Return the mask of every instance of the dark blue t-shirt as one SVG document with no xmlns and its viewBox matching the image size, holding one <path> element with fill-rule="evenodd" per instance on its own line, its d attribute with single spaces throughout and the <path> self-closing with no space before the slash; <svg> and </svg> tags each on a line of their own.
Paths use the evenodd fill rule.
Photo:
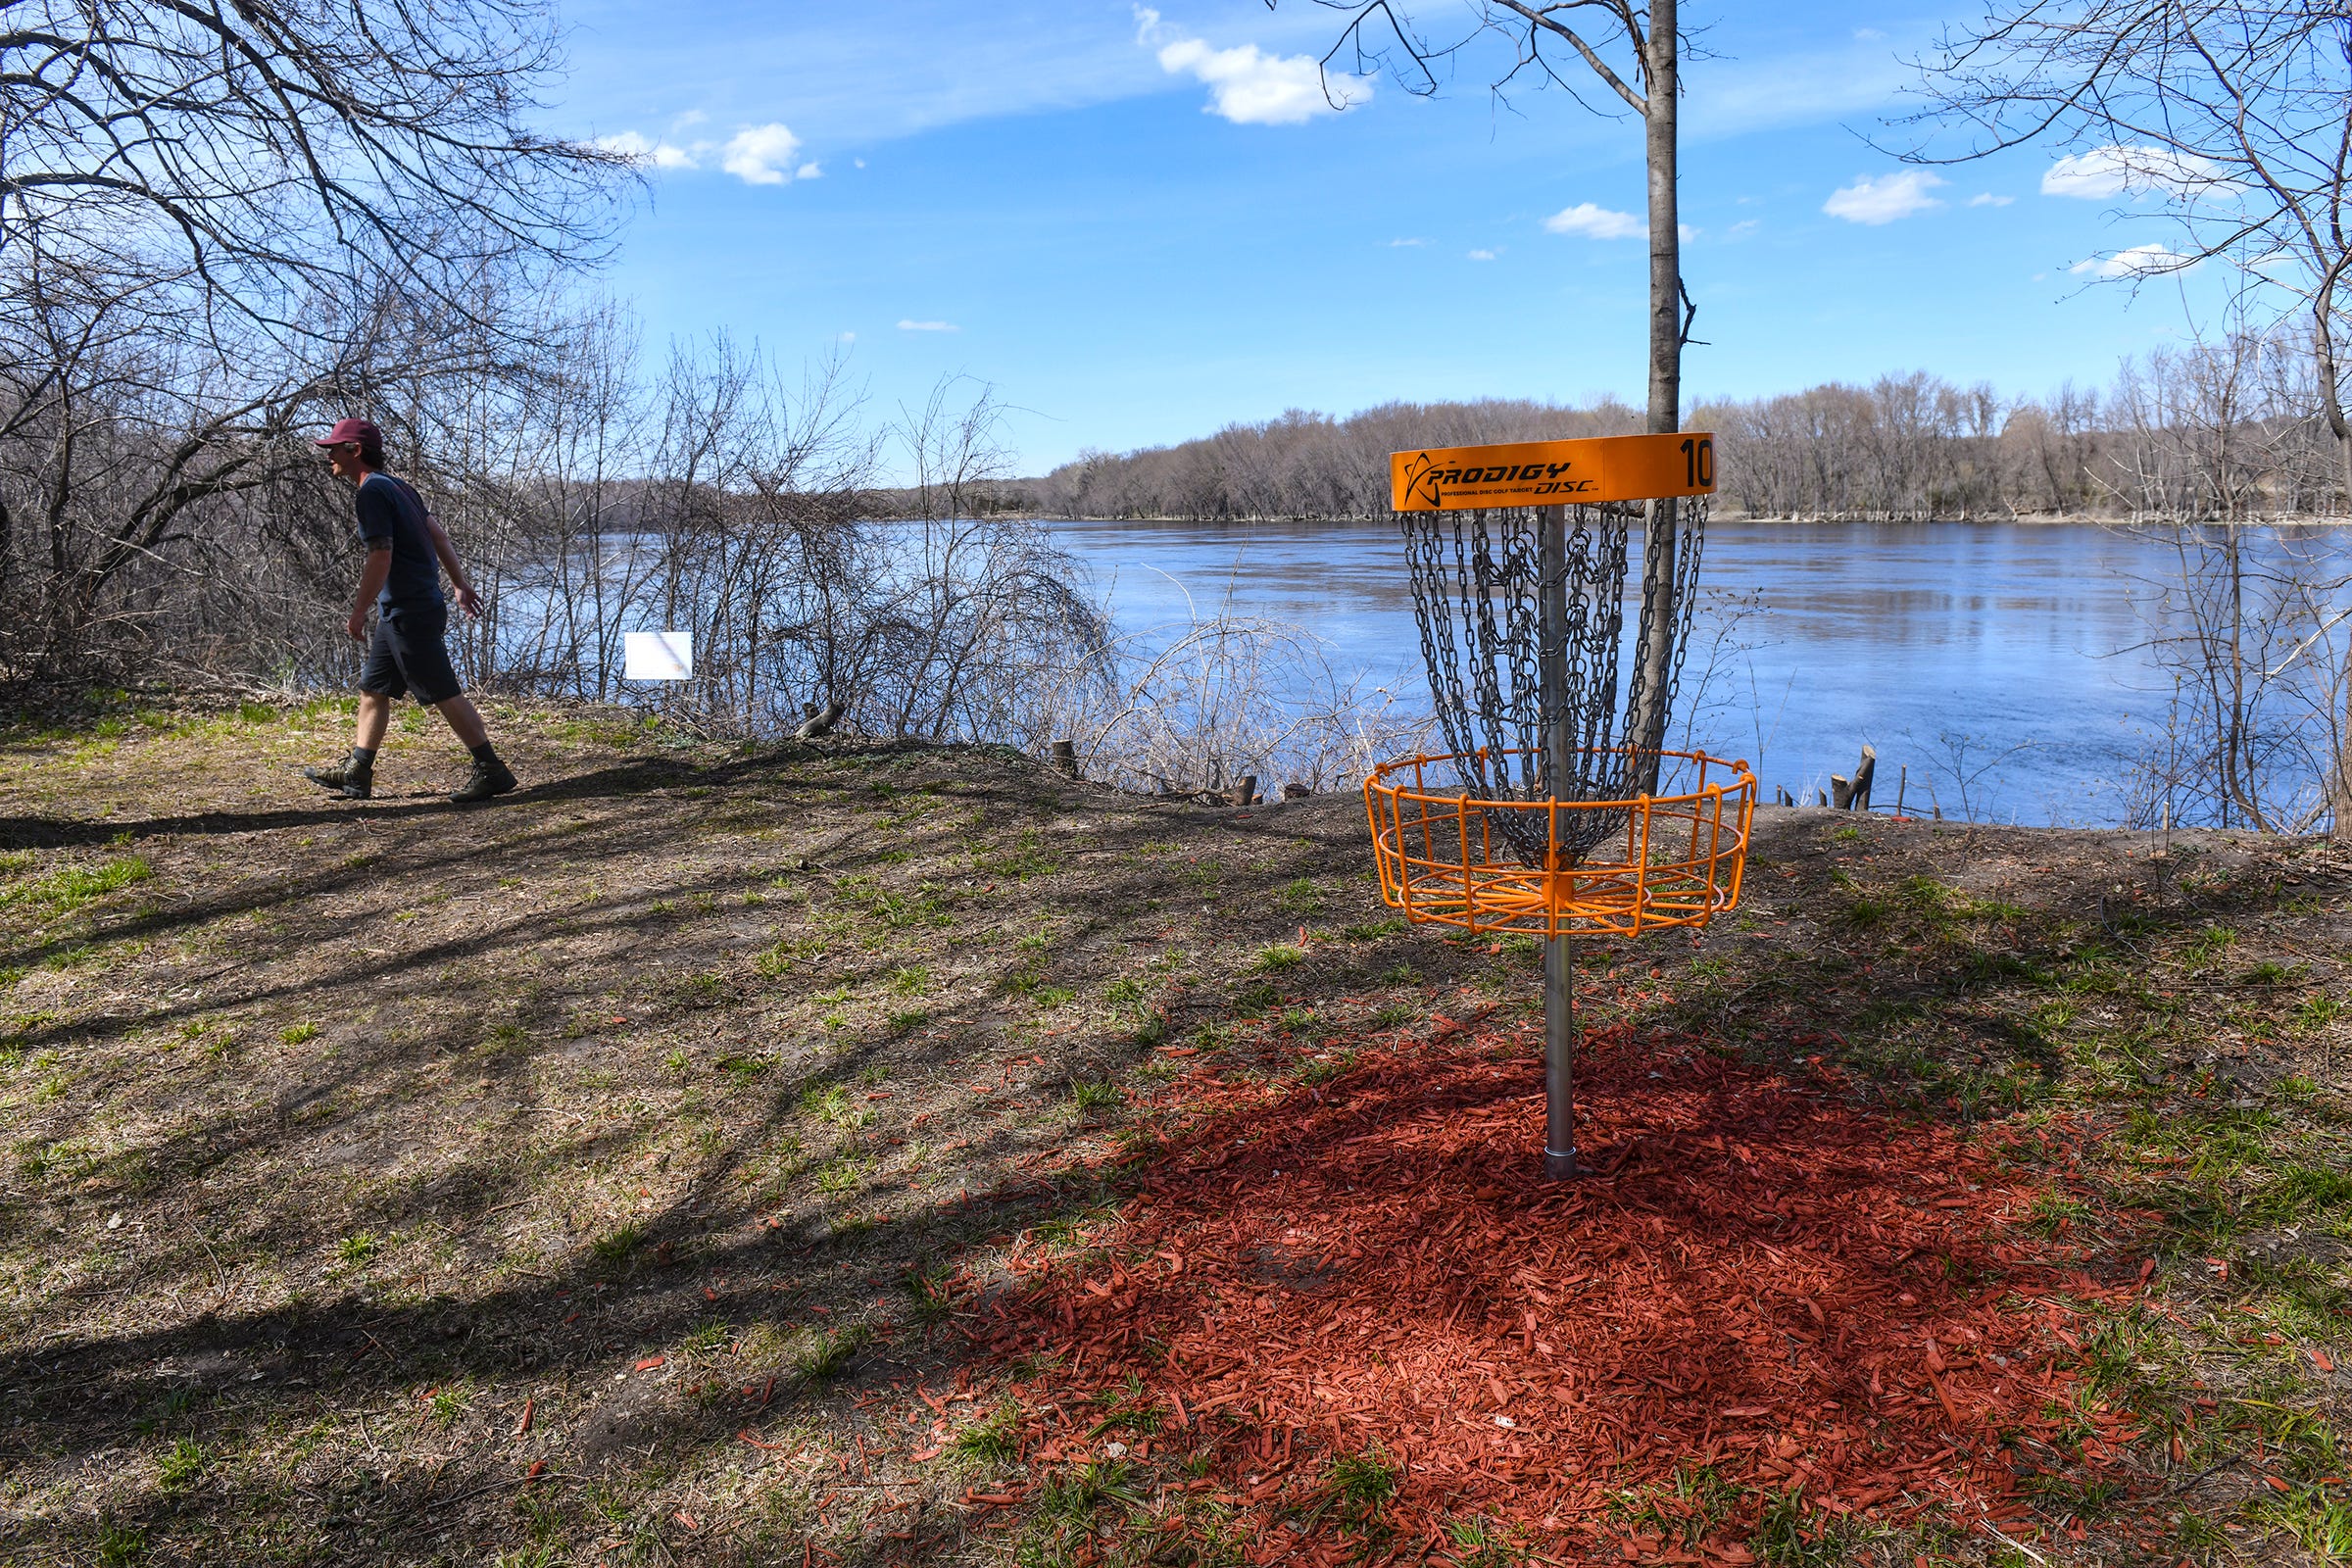
<svg viewBox="0 0 2352 1568">
<path fill-rule="evenodd" d="M 377 603 L 387 610 L 444 605 L 437 560 L 425 525 L 426 510 L 420 498 L 409 483 L 384 472 L 369 473 L 357 489 L 357 531 L 370 550 L 388 546 L 392 553 L 391 569 Z"/>
</svg>

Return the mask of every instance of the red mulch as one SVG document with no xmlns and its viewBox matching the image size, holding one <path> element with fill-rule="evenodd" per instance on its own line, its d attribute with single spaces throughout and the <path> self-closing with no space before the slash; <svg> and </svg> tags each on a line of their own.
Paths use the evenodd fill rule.
<svg viewBox="0 0 2352 1568">
<path fill-rule="evenodd" d="M 1216 1491 L 1244 1508 L 1256 1561 L 1298 1550 L 1333 1562 L 1352 1547 L 1324 1518 L 1307 1543 L 1274 1525 L 1282 1510 L 1315 1503 L 1331 1456 L 1376 1449 L 1404 1470 L 1389 1518 L 1412 1553 L 1472 1514 L 1510 1526 L 1525 1546 L 1565 1559 L 1703 1560 L 1612 1515 L 1611 1495 L 1703 1464 L 1746 1494 L 1699 1546 L 1711 1561 L 1740 1562 L 1769 1494 L 1796 1493 L 1816 1513 L 1903 1522 L 1936 1508 L 1963 1527 L 1988 1518 L 2015 1535 L 2026 1508 L 1995 1432 L 2057 1440 L 2060 1410 L 2088 1404 L 2073 1367 L 2079 1300 L 2135 1294 L 2083 1276 L 2082 1253 L 2019 1228 L 2038 1184 L 1948 1127 L 1896 1122 L 1844 1102 L 1831 1079 L 1795 1080 L 1721 1060 L 1677 1039 L 1617 1032 L 1589 1038 L 1579 1063 L 1579 1150 L 1611 1174 L 1562 1186 L 1537 1180 L 1542 1076 L 1532 1038 L 1457 1031 L 1445 1046 L 1374 1054 L 1318 1091 L 1192 1074 L 1172 1094 L 1198 1120 L 1154 1164 L 1106 1244 L 1123 1264 L 1040 1263 L 1037 1290 L 1001 1304 L 993 1345 L 1004 1354 L 1059 1351 L 1060 1368 L 1020 1388 L 1035 1459 L 1088 1460 L 1127 1433 L 1091 1434 L 1102 1407 L 1082 1402 L 1138 1375 L 1172 1417 L 1157 1445 L 1211 1453 Z M 2107 1465 L 2132 1431 L 2095 1410 L 2081 1463 Z"/>
</svg>

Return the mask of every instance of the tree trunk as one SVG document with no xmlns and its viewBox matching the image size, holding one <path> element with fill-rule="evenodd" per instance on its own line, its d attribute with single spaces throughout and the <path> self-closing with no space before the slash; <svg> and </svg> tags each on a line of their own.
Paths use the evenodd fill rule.
<svg viewBox="0 0 2352 1568">
<path fill-rule="evenodd" d="M 2342 674 L 2343 710 L 2330 802 L 2329 837 L 2338 841 L 2352 840 L 2352 652 L 2348 650 Z"/>
<path fill-rule="evenodd" d="M 1683 324 L 1679 250 L 1678 153 L 1678 0 L 1652 0 L 1647 47 L 1646 116 L 1647 212 L 1650 254 L 1648 432 L 1667 435 L 1678 430 Z M 1674 600 L 1677 502 L 1662 499 L 1645 505 L 1644 601 L 1653 611 L 1640 657 L 1641 697 L 1628 739 L 1648 755 L 1638 758 L 1632 780 L 1638 793 L 1655 793 L 1659 769 L 1656 751 L 1662 747 L 1667 726 L 1677 608 Z"/>
<path fill-rule="evenodd" d="M 1650 10 L 1646 104 L 1647 215 L 1650 244 L 1648 430 L 1656 434 L 1672 433 L 1679 428 L 1682 330 L 1678 183 L 1678 48 L 1677 0 L 1653 0 Z"/>
<path fill-rule="evenodd" d="M 2315 370 L 2327 421 L 2338 444 L 2344 469 L 2347 509 L 2352 511 L 2352 419 L 2348 419 L 2340 395 L 2335 348 L 2328 321 L 2334 308 L 2332 288 L 2323 288 L 2314 306 L 2312 339 L 2316 362 Z"/>
</svg>

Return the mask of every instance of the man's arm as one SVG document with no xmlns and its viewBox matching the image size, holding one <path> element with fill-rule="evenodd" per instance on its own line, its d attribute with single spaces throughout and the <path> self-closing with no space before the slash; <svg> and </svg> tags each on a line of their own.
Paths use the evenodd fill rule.
<svg viewBox="0 0 2352 1568">
<path fill-rule="evenodd" d="M 388 542 L 381 545 L 370 544 L 363 571 L 354 609 L 347 626 L 348 634 L 355 640 L 365 642 L 368 638 L 367 618 L 368 611 L 385 585 L 392 564 L 392 551 Z"/>
<path fill-rule="evenodd" d="M 427 512 L 425 521 L 426 530 L 436 556 L 455 587 L 460 605 L 469 614 L 479 614 L 480 601 L 465 572 L 451 540 L 433 513 Z"/>
</svg>

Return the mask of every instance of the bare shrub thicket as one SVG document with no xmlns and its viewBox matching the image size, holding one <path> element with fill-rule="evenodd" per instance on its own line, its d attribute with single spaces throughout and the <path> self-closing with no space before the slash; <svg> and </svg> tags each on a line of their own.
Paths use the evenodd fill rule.
<svg viewBox="0 0 2352 1568">
<path fill-rule="evenodd" d="M 661 703 L 709 731 L 766 736 L 798 726 L 811 710 L 859 733 L 892 738 L 1004 742 L 1042 753 L 1086 685 L 1101 680 L 1108 630 L 1076 564 L 1034 521 L 973 514 L 968 492 L 998 475 L 997 408 L 984 388 L 958 407 L 944 386 L 925 410 L 884 431 L 871 431 L 838 363 L 819 367 L 789 392 L 758 359 L 721 340 L 704 357 L 675 353 L 642 413 L 604 420 L 636 450 L 598 444 L 600 462 L 622 461 L 629 479 L 593 482 L 540 470 L 496 504 L 526 516 L 517 549 L 496 564 L 499 623 L 484 635 L 498 655 L 491 678 L 534 692 L 609 700 L 624 692 L 616 646 L 624 630 L 682 629 L 695 636 L 695 679 L 674 689 L 638 686 L 628 695 Z M 918 478 L 909 516 L 879 515 L 868 492 L 886 442 L 896 441 Z"/>
<path fill-rule="evenodd" d="M 2305 832 L 2351 819 L 2346 771 L 2352 655 L 2344 592 L 2352 585 L 2352 553 L 2341 530 L 2281 527 L 2266 520 L 2288 484 L 2314 481 L 2302 460 L 2326 446 L 2329 431 L 2315 414 L 2310 357 L 2278 352 L 2277 342 L 2249 333 L 2156 352 L 2124 376 L 2112 405 L 2119 491 L 2134 505 L 2130 530 L 2147 542 L 2154 559 L 2136 586 L 2151 660 L 2165 684 L 2163 717 L 2131 782 L 2130 817 L 2145 826 L 2171 822 Z"/>
<path fill-rule="evenodd" d="M 1336 664 L 1327 645 L 1302 626 L 1244 612 L 1229 599 L 1208 614 L 1194 613 L 1181 623 L 1127 628 L 1109 653 L 1106 681 L 1084 692 L 1087 702 L 1069 715 L 1074 743 L 1089 773 L 1131 789 L 1177 794 L 1229 791 L 1250 777 L 1269 795 L 1277 782 L 1320 791 L 1354 787 L 1373 763 L 1414 751 L 1430 732 L 1432 719 L 1418 679 L 1399 690 L 1376 684 L 1376 674 Z"/>
<path fill-rule="evenodd" d="M 1009 744 L 1035 755 L 1067 738 L 1089 775 L 1136 789 L 1183 793 L 1225 788 L 1246 775 L 1326 789 L 1359 772 L 1363 758 L 1407 730 L 1305 630 L 1240 613 L 1230 603 L 1178 626 L 1116 626 L 1080 564 L 1036 520 L 987 510 L 1005 473 L 995 396 L 986 387 L 942 383 L 922 408 L 871 428 L 838 363 L 817 368 L 794 390 L 723 340 L 700 356 L 678 353 L 641 401 L 593 349 L 623 347 L 606 330 L 577 359 L 587 385 L 620 398 L 619 413 L 584 399 L 575 445 L 540 444 L 540 462 L 515 481 L 473 481 L 445 504 L 468 536 L 501 541 L 480 572 L 489 609 L 473 649 L 486 679 L 538 694 L 655 703 L 708 732 L 774 736 L 815 713 L 842 730 L 884 738 Z M 625 684 L 617 651 L 622 630 L 662 628 L 694 634 L 696 677 L 675 687 Z M 884 493 L 869 487 L 885 465 L 914 480 Z"/>
<path fill-rule="evenodd" d="M 1038 520 L 990 511 L 986 499 L 1005 478 L 997 406 L 987 389 L 944 385 L 925 407 L 878 423 L 837 363 L 792 381 L 728 340 L 676 351 L 644 380 L 627 318 L 602 307 L 505 326 L 541 348 L 526 374 L 498 364 L 498 339 L 379 317 L 363 335 L 373 354 L 246 399 L 226 396 L 227 370 L 141 319 L 73 337 L 60 325 L 46 382 L 24 362 L 0 367 L 16 418 L 0 432 L 0 489 L 17 523 L 0 554 L 10 674 L 20 681 L 163 668 L 249 687 L 336 688 L 354 676 L 360 651 L 340 630 L 357 564 L 348 494 L 332 482 L 308 439 L 328 415 L 358 407 L 386 424 L 396 467 L 417 483 L 467 556 L 484 613 L 452 629 L 473 683 L 517 694 L 652 705 L 709 734 L 776 736 L 818 711 L 836 728 L 878 737 L 1010 744 L 1033 754 L 1072 738 L 1090 773 L 1143 789 L 1206 790 L 1247 775 L 1326 788 L 1392 732 L 1308 633 L 1223 611 L 1193 625 L 1115 628 L 1084 569 Z M 691 632 L 697 660 L 692 681 L 656 686 L 623 681 L 622 637 L 652 628 Z M 886 465 L 915 483 L 878 492 Z"/>
</svg>

